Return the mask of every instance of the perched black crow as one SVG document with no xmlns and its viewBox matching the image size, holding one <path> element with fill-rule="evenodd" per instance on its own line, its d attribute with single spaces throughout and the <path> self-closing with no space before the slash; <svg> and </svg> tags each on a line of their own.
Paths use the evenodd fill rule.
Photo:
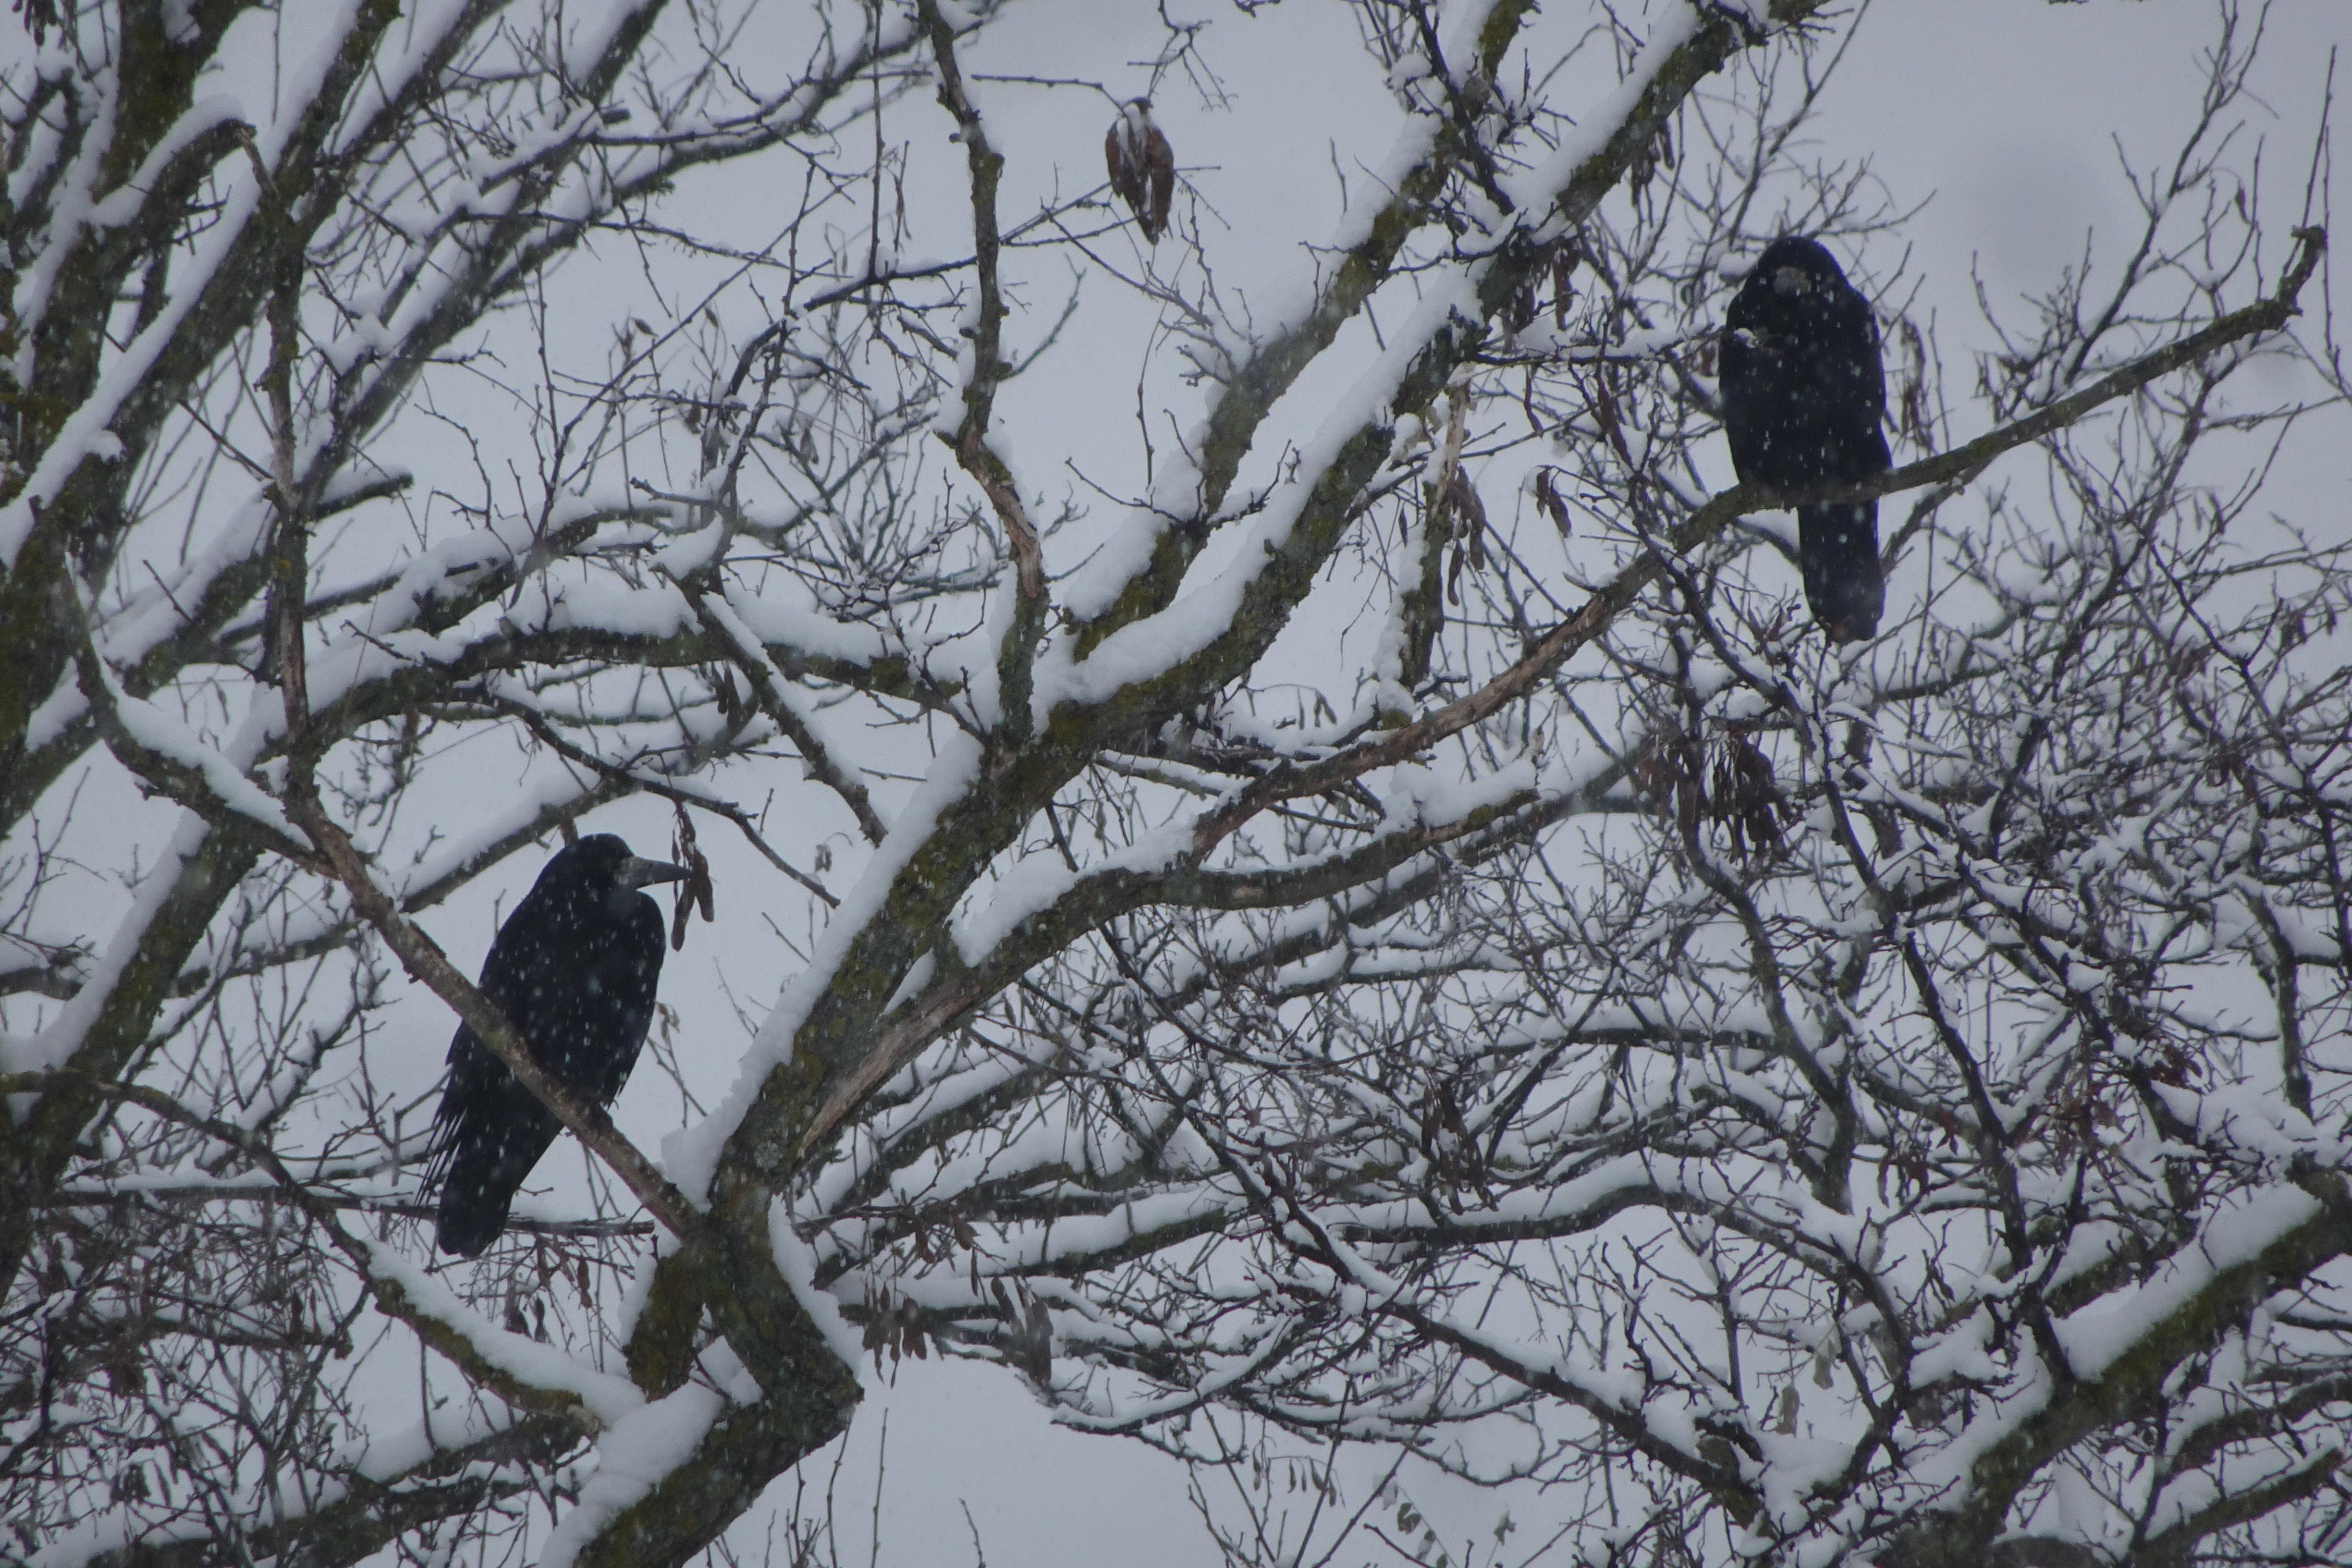
<svg viewBox="0 0 2352 1568">
<path fill-rule="evenodd" d="M 1729 306 L 1719 354 L 1724 423 L 1739 478 L 1782 489 L 1864 479 L 1889 468 L 1892 458 L 1880 425 L 1885 407 L 1885 379 L 1877 331 L 1867 300 L 1848 283 L 1830 252 L 1812 239 L 1790 237 L 1769 245 Z M 1799 507 L 1800 552 L 1808 602 L 1832 641 L 1859 640 L 1875 634 L 1884 601 L 1874 501 Z"/>
<path fill-rule="evenodd" d="M 665 950 L 663 914 L 641 886 L 686 878 L 682 868 L 636 858 L 617 836 L 594 834 L 560 850 L 501 927 L 484 964 L 479 984 L 550 1078 L 587 1106 L 608 1106 L 627 1079 L 649 1030 Z M 502 1233 L 513 1195 L 560 1131 L 560 1121 L 484 1047 L 470 1026 L 459 1026 L 448 1053 L 450 1075 L 436 1113 L 435 1142 L 425 1169 L 425 1191 L 439 1185 L 437 1247 L 458 1257 L 477 1257 Z"/>
</svg>

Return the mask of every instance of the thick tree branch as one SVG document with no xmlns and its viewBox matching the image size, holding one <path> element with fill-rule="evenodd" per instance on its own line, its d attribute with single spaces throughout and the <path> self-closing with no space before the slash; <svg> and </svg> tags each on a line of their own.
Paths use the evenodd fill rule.
<svg viewBox="0 0 2352 1568">
<path fill-rule="evenodd" d="M 1029 709 L 1035 654 L 1049 608 L 1042 546 L 1009 468 L 990 442 L 996 390 L 1012 368 L 1003 356 L 1004 306 L 999 271 L 1001 239 L 995 202 L 1004 158 L 990 142 L 985 124 L 966 92 L 955 53 L 955 33 L 933 0 L 917 0 L 918 14 L 929 37 L 938 74 L 940 101 L 955 119 L 966 155 L 973 218 L 976 302 L 971 328 L 971 370 L 961 393 L 965 411 L 955 435 L 945 438 L 965 471 L 982 488 L 1006 535 L 1016 567 L 1013 614 L 1001 637 L 997 658 L 997 723 L 1003 746 L 1018 747 L 1028 740 L 1031 724 Z"/>
</svg>

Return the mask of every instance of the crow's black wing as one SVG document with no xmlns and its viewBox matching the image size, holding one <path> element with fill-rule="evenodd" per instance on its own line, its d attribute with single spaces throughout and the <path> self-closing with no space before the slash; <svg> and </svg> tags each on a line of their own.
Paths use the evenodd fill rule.
<svg viewBox="0 0 2352 1568">
<path fill-rule="evenodd" d="M 625 1084 L 653 1019 L 658 980 L 667 948 L 665 924 L 657 903 L 641 893 L 629 896 L 624 915 L 615 920 L 601 902 L 593 918 L 567 930 L 538 975 L 519 984 L 528 999 L 518 1005 L 532 1017 L 527 1031 L 535 1057 L 554 1079 L 588 1104 L 608 1106 Z"/>
<path fill-rule="evenodd" d="M 1818 440 L 1813 478 L 1851 481 L 1883 472 L 1892 464 L 1884 432 L 1885 386 L 1882 351 L 1867 300 L 1840 278 L 1828 298 L 1818 302 L 1819 321 L 1808 339 L 1801 381 L 1813 391 L 1818 405 L 1811 416 Z M 1884 605 L 1884 581 L 1878 549 L 1875 500 L 1854 503 L 1829 503 L 1798 508 L 1800 552 L 1809 606 L 1833 642 L 1857 640 L 1875 635 Z"/>
<path fill-rule="evenodd" d="M 448 1051 L 449 1079 L 436 1115 L 436 1142 L 425 1173 L 425 1191 L 439 1190 L 436 1244 L 445 1253 L 476 1257 L 502 1233 L 514 1194 L 560 1131 L 560 1122 L 482 1043 L 470 1026 L 459 1025 Z M 478 985 L 539 1057 L 530 1024 L 530 996 L 545 972 L 544 915 L 528 897 L 500 931 L 484 964 Z"/>
</svg>

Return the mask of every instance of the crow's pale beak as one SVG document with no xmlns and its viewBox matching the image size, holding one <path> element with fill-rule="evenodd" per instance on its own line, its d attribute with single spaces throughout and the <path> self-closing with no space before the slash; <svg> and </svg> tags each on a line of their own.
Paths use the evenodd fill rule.
<svg viewBox="0 0 2352 1568">
<path fill-rule="evenodd" d="M 616 880 L 624 887 L 635 889 L 652 884 L 687 879 L 690 874 L 687 869 L 672 864 L 631 856 L 621 862 L 616 871 Z"/>
</svg>

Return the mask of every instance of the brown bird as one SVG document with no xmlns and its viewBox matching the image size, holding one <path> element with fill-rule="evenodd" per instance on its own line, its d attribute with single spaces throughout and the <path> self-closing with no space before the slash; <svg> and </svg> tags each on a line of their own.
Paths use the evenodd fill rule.
<svg viewBox="0 0 2352 1568">
<path fill-rule="evenodd" d="M 1136 216 L 1147 241 L 1155 244 L 1167 228 L 1176 171 L 1170 144 L 1151 118 L 1150 100 L 1139 97 L 1126 108 L 1106 135 L 1105 150 L 1111 188 Z"/>
</svg>

